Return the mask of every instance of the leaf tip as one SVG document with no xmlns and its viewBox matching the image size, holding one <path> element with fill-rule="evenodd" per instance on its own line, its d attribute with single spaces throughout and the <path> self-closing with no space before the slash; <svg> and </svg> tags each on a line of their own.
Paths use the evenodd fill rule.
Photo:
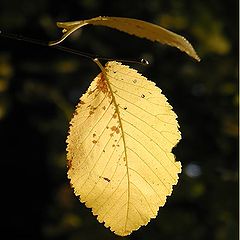
<svg viewBox="0 0 240 240">
<path fill-rule="evenodd" d="M 197 62 L 200 62 L 202 60 L 200 58 L 194 49 L 192 50 L 195 51 L 191 54 L 187 54 L 194 58 Z"/>
</svg>

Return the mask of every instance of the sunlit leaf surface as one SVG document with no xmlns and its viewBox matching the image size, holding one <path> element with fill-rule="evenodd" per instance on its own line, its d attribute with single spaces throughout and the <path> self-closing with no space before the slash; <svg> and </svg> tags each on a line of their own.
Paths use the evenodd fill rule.
<svg viewBox="0 0 240 240">
<path fill-rule="evenodd" d="M 75 193 L 86 206 L 92 209 L 93 214 L 97 216 L 98 221 L 103 223 L 118 235 L 125 236 L 142 226 L 147 224 L 151 219 L 156 217 L 159 207 L 165 204 L 167 196 L 171 195 L 173 185 L 177 183 L 178 175 L 181 171 L 181 163 L 175 161 L 175 157 L 171 152 L 173 148 L 181 138 L 175 114 L 161 90 L 135 70 L 115 61 L 108 62 L 102 72 L 96 77 L 87 91 L 81 98 L 71 123 L 70 131 L 67 141 L 67 156 L 69 169 L 68 174 Z"/>
<path fill-rule="evenodd" d="M 70 22 L 58 22 L 57 25 L 58 27 L 63 28 L 63 35 L 60 40 L 51 42 L 50 45 L 54 45 L 62 42 L 65 38 L 78 29 L 86 25 L 90 24 L 94 25 L 105 26 L 119 30 L 139 37 L 149 39 L 147 40 L 155 41 L 175 47 L 185 52 L 190 56 L 199 61 L 201 60 L 196 53 L 192 46 L 184 37 L 170 31 L 157 25 L 147 22 L 140 20 L 128 18 L 112 17 L 98 17 L 87 20 L 85 20 Z"/>
</svg>

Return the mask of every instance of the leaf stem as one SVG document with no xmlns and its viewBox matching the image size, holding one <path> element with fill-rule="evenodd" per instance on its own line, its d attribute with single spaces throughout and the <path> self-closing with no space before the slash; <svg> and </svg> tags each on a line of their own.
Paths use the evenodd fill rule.
<svg viewBox="0 0 240 240">
<path fill-rule="evenodd" d="M 143 65 L 147 65 L 149 64 L 147 60 L 143 59 L 139 60 L 131 59 L 117 59 L 105 57 L 98 56 L 80 51 L 75 49 L 70 48 L 58 45 L 49 45 L 49 43 L 44 41 L 27 37 L 20 35 L 9 33 L 3 32 L 1 29 L 0 32 L 0 36 L 11 39 L 15 40 L 22 41 L 38 45 L 46 47 L 49 47 L 54 48 L 58 50 L 76 55 L 89 59 L 95 62 L 95 60 L 96 58 L 102 60 L 113 61 L 113 60 L 121 62 L 126 62 L 139 64 Z"/>
</svg>

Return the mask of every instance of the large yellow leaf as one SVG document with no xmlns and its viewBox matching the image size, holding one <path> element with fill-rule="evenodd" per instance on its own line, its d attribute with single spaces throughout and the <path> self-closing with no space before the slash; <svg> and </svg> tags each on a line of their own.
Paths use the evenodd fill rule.
<svg viewBox="0 0 240 240">
<path fill-rule="evenodd" d="M 178 175 L 181 171 L 181 163 L 175 161 L 175 157 L 171 152 L 173 148 L 181 138 L 175 114 L 159 88 L 136 71 L 118 62 L 113 61 L 107 63 L 103 70 L 94 80 L 87 91 L 81 98 L 71 123 L 69 134 L 67 141 L 68 174 L 75 193 L 86 206 L 92 209 L 93 214 L 97 216 L 98 221 L 103 223 L 118 235 L 123 236 L 127 235 L 141 226 L 147 224 L 151 219 L 156 217 L 159 207 L 164 205 L 167 196 L 171 195 L 173 185 L 177 183 Z"/>
<path fill-rule="evenodd" d="M 69 22 L 58 22 L 57 25 L 58 27 L 63 28 L 63 35 L 61 39 L 57 41 L 50 42 L 50 45 L 54 45 L 62 42 L 65 38 L 78 29 L 88 24 L 106 26 L 112 28 L 131 34 L 135 35 L 139 37 L 148 39 L 149 40 L 154 41 L 176 47 L 182 51 L 186 52 L 190 56 L 200 62 L 200 59 L 193 48 L 191 44 L 183 37 L 166 29 L 154 24 L 140 20 L 128 18 L 114 17 L 97 17 L 92 19 Z"/>
</svg>

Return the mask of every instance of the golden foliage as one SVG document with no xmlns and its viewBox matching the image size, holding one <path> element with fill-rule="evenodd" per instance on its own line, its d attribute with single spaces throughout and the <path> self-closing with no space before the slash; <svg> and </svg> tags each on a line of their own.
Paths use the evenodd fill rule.
<svg viewBox="0 0 240 240">
<path fill-rule="evenodd" d="M 177 183 L 178 175 L 181 171 L 181 163 L 175 161 L 175 157 L 171 152 L 173 148 L 181 138 L 175 114 L 159 88 L 136 71 L 118 62 L 113 61 L 107 63 L 104 69 L 98 61 L 102 71 L 94 80 L 87 91 L 81 98 L 71 123 L 69 134 L 67 141 L 68 176 L 74 189 L 75 193 L 86 206 L 92 209 L 93 214 L 97 216 L 98 221 L 103 223 L 118 235 L 123 236 L 127 235 L 141 226 L 147 224 L 151 219 L 156 217 L 159 207 L 165 204 L 167 196 L 171 195 L 173 185 Z"/>
<path fill-rule="evenodd" d="M 105 26 L 119 30 L 127 33 L 132 34 L 138 37 L 145 38 L 149 40 L 154 41 L 176 47 L 182 51 L 186 52 L 188 55 L 192 57 L 198 61 L 200 61 L 200 59 L 190 43 L 183 37 L 166 29 L 154 24 L 140 20 L 128 18 L 114 17 L 97 17 L 92 19 L 69 22 L 58 22 L 57 25 L 58 27 L 63 28 L 63 35 L 61 39 L 57 41 L 50 42 L 50 46 L 51 45 L 59 44 L 61 42 L 72 33 L 78 29 L 86 25 L 90 24 L 94 25 Z"/>
</svg>

